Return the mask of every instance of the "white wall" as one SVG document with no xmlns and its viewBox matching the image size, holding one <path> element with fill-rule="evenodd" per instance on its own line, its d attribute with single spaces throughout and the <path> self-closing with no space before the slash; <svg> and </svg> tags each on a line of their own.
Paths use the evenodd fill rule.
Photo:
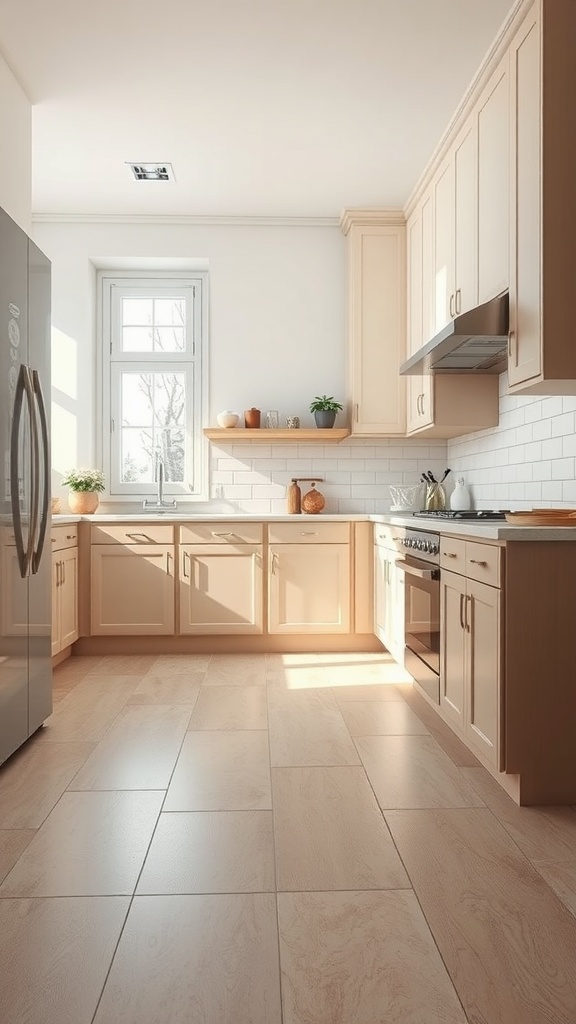
<svg viewBox="0 0 576 1024">
<path fill-rule="evenodd" d="M 0 135 L 2 156 L 0 160 L 0 206 L 29 234 L 31 227 L 31 104 L 0 53 Z"/>
<path fill-rule="evenodd" d="M 97 466 L 96 407 L 95 267 L 132 259 L 155 261 L 168 258 L 208 261 L 210 285 L 210 423 L 214 425 L 217 412 L 229 407 L 241 413 L 248 406 L 279 410 L 282 424 L 286 415 L 300 414 L 302 425 L 314 425 L 308 407 L 313 395 L 324 392 L 345 400 L 344 317 L 344 239 L 338 227 L 141 224 L 35 223 L 34 238 L 53 262 L 53 437 L 54 493 L 64 493 L 59 485 L 63 472 L 75 465 Z M 368 511 L 390 507 L 388 483 L 417 481 L 422 469 L 442 470 L 445 466 L 445 443 L 368 441 L 319 446 L 289 446 L 240 445 L 210 448 L 210 507 L 215 510 L 284 511 L 284 491 L 292 476 L 317 474 L 327 481 L 321 487 L 331 511 Z"/>
<path fill-rule="evenodd" d="M 466 436 L 448 443 L 448 462 L 455 476 L 460 474 L 464 476 L 478 508 L 576 507 L 576 397 L 527 397 L 506 395 L 507 375 L 500 376 L 500 420 L 498 428 Z"/>
</svg>

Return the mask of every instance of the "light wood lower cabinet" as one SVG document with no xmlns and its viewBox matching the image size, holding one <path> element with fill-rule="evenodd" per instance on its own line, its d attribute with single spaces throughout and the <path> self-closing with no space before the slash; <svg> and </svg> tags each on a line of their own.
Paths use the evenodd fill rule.
<svg viewBox="0 0 576 1024">
<path fill-rule="evenodd" d="M 52 657 L 68 647 L 78 639 L 78 547 L 52 552 Z"/>
<path fill-rule="evenodd" d="M 118 544 L 95 544 L 91 550 L 91 631 L 93 635 L 154 634 L 174 634 L 174 571 L 175 549 L 173 545 L 158 544 L 154 545 L 140 544 L 129 546 Z"/>
<path fill-rule="evenodd" d="M 268 632 L 272 634 L 293 633 L 349 633 L 351 624 L 350 601 L 351 576 L 350 571 L 350 548 L 348 544 L 328 543 L 296 543 L 292 544 L 271 544 L 269 549 Z"/>
<path fill-rule="evenodd" d="M 503 768 L 502 736 L 502 606 L 500 589 L 478 582 L 443 569 L 441 580 L 441 708 L 444 716 L 465 738 L 467 743 L 481 754 L 487 762 L 497 769 Z"/>
<path fill-rule="evenodd" d="M 212 544 L 196 546 L 184 544 L 179 547 L 179 632 L 185 634 L 261 634 L 263 630 L 263 565 L 262 548 L 258 545 L 230 548 Z"/>
<path fill-rule="evenodd" d="M 382 530 L 376 526 L 375 533 L 374 556 L 374 627 L 376 635 L 399 664 L 404 665 L 405 631 L 405 606 L 404 575 L 396 566 L 397 552 L 395 548 L 386 546 L 382 539 Z"/>
</svg>

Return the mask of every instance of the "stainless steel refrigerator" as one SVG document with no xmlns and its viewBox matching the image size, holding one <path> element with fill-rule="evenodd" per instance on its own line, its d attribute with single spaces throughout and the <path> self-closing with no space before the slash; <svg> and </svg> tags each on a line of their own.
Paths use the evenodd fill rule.
<svg viewBox="0 0 576 1024">
<path fill-rule="evenodd" d="M 2 454 L 2 483 L 0 497 L 0 765 L 38 728 L 52 712 L 50 501 L 50 465 L 49 442 L 51 263 L 11 218 L 0 209 L 0 450 Z"/>
</svg>

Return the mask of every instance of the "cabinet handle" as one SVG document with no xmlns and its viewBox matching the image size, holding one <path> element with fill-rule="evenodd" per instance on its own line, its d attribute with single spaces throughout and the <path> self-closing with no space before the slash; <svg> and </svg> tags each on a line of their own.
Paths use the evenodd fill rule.
<svg viewBox="0 0 576 1024">
<path fill-rule="evenodd" d="M 56 573 L 56 588 L 58 588 L 60 584 L 60 562 L 56 562 L 58 563 L 55 563 Z"/>
<path fill-rule="evenodd" d="M 457 557 L 456 553 L 452 552 L 448 552 L 444 551 L 445 552 L 442 552 L 443 557 L 453 558 Z"/>
<path fill-rule="evenodd" d="M 514 336 L 515 338 L 515 333 L 512 329 L 508 333 L 508 356 L 511 357 L 512 355 L 512 350 L 513 346 L 512 344 Z"/>
<path fill-rule="evenodd" d="M 471 558 L 470 557 L 470 562 L 471 564 L 475 564 L 482 567 L 486 567 L 488 566 L 488 562 L 484 560 L 478 560 Z"/>
<path fill-rule="evenodd" d="M 73 535 L 66 535 L 66 539 L 69 540 L 75 539 L 75 536 Z"/>
<path fill-rule="evenodd" d="M 355 418 L 355 422 L 358 423 L 359 419 L 359 404 L 355 402 L 354 410 L 355 410 L 354 414 Z"/>
<path fill-rule="evenodd" d="M 420 415 L 421 413 L 421 397 L 420 393 L 417 397 L 417 414 Z"/>
<path fill-rule="evenodd" d="M 149 536 L 144 533 L 127 533 L 126 536 L 131 539 L 135 540 L 136 542 L 140 543 L 142 539 L 146 542 L 151 543 L 155 543 Z"/>
<path fill-rule="evenodd" d="M 166 555 L 166 574 L 171 575 L 170 567 L 171 557 L 171 552 L 167 552 Z"/>
<path fill-rule="evenodd" d="M 450 294 L 449 307 L 449 313 L 450 319 L 454 319 L 454 294 Z"/>
<path fill-rule="evenodd" d="M 456 315 L 460 314 L 461 310 L 461 290 L 459 287 L 456 291 L 456 299 L 455 303 L 456 309 Z"/>
<path fill-rule="evenodd" d="M 301 531 L 301 536 L 316 536 L 318 535 L 317 531 Z"/>
<path fill-rule="evenodd" d="M 276 575 L 276 568 L 277 560 L 279 556 L 276 552 L 271 552 L 271 575 L 274 576 Z"/>
<path fill-rule="evenodd" d="M 61 562 L 62 570 L 62 574 L 61 583 L 64 584 L 66 579 L 65 570 L 65 562 L 63 561 Z"/>
<path fill-rule="evenodd" d="M 187 559 L 191 558 L 187 551 L 183 551 L 183 559 L 182 570 L 183 578 L 186 579 L 190 578 L 190 574 L 186 572 Z"/>
<path fill-rule="evenodd" d="M 226 537 L 233 537 L 236 535 L 232 532 L 220 532 L 212 531 L 212 536 L 217 537 L 225 538 Z"/>
<path fill-rule="evenodd" d="M 466 630 L 469 634 L 471 631 L 471 627 L 472 623 L 471 623 L 473 611 L 472 596 L 468 595 L 466 598 L 466 612 L 465 616 L 466 622 Z M 468 615 L 468 602 L 470 602 L 470 620 L 469 622 Z"/>
<path fill-rule="evenodd" d="M 464 611 L 464 604 L 465 596 L 462 592 L 460 595 L 460 624 L 462 629 L 465 630 Z"/>
</svg>

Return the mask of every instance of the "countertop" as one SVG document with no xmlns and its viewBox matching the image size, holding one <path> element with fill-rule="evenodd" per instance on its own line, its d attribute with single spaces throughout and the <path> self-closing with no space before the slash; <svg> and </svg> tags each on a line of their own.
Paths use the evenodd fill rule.
<svg viewBox="0 0 576 1024">
<path fill-rule="evenodd" d="M 84 516 L 60 514 L 51 516 L 53 526 L 84 521 L 98 523 L 120 523 L 124 522 L 176 524 L 189 521 L 200 522 L 222 521 L 253 522 L 309 522 L 314 521 L 335 522 L 344 521 L 359 522 L 368 521 L 415 528 L 440 534 L 474 539 L 502 541 L 555 541 L 576 542 L 576 527 L 531 527 L 517 526 L 501 521 L 488 521 L 474 522 L 421 517 L 415 518 L 410 513 L 354 514 L 287 515 L 277 514 L 232 514 L 228 513 L 200 514 L 188 513 L 172 514 L 102 514 Z"/>
</svg>

